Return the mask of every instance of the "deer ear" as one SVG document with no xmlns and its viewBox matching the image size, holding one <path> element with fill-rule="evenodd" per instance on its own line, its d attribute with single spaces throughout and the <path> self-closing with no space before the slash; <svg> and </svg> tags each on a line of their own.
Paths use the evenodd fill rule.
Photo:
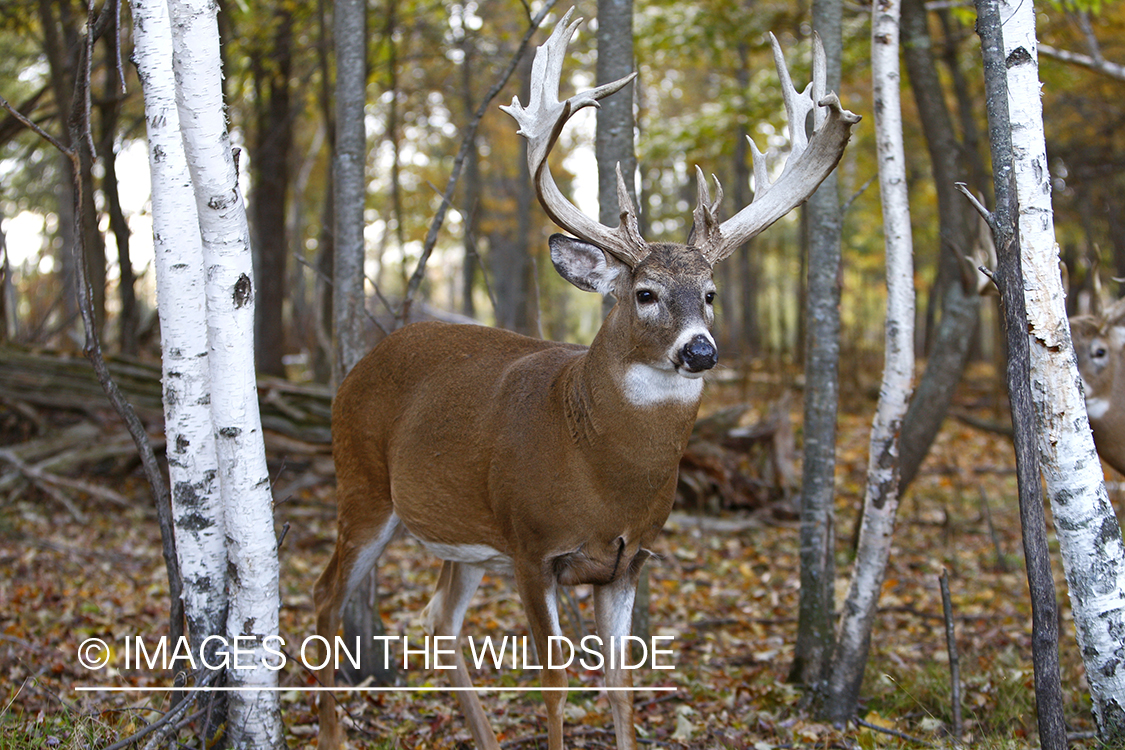
<svg viewBox="0 0 1125 750">
<path fill-rule="evenodd" d="M 549 240 L 552 261 L 559 274 L 565 279 L 580 289 L 612 296 L 616 292 L 617 281 L 622 271 L 627 270 L 627 266 L 617 259 L 596 246 L 577 239 L 560 234 L 553 234 Z"/>
</svg>

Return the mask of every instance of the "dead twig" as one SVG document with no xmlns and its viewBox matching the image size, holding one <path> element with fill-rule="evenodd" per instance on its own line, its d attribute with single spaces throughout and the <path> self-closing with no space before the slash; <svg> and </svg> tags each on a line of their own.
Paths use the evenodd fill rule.
<svg viewBox="0 0 1125 750">
<path fill-rule="evenodd" d="M 121 750 L 134 744 L 155 731 L 167 727 L 169 733 L 162 732 L 145 746 L 146 748 L 159 746 L 176 727 L 168 727 L 174 721 L 182 714 L 186 712 L 187 708 L 197 702 L 206 691 L 197 690 L 190 692 L 186 698 L 182 700 L 156 721 L 149 724 L 137 732 L 105 748 L 104 750 Z M 207 687 L 213 679 L 215 673 L 206 673 L 200 681 L 198 687 Z"/>
<path fill-rule="evenodd" d="M 948 656 L 950 668 L 952 715 L 952 738 L 955 745 L 960 745 L 963 729 L 962 720 L 959 660 L 950 593 L 948 570 L 943 569 L 939 581 L 942 597 Z"/>
<path fill-rule="evenodd" d="M 894 729 L 880 726 L 866 721 L 857 717 L 852 720 L 859 726 L 915 743 L 919 744 L 926 747 L 934 747 L 933 744 L 924 740 Z"/>
<path fill-rule="evenodd" d="M 89 495 L 112 503 L 121 507 L 131 507 L 131 503 L 124 497 L 113 490 L 80 480 L 64 477 L 49 473 L 37 467 L 24 462 L 9 449 L 0 449 L 0 459 L 13 465 L 19 472 L 45 490 L 47 485 L 56 488 L 65 488 L 85 493 Z M 73 514 L 78 509 L 67 502 L 68 508 Z M 57 494 L 52 490 L 48 490 L 54 498 Z M 76 520 L 83 521 L 85 519 L 77 516 Z M 79 516 L 83 515 L 78 511 Z"/>
</svg>

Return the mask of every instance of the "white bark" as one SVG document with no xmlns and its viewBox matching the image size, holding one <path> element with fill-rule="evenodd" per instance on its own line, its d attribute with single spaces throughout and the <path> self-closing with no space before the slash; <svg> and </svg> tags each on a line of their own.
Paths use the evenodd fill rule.
<svg viewBox="0 0 1125 750">
<path fill-rule="evenodd" d="M 253 355 L 254 295 L 248 227 L 223 111 L 216 5 L 208 0 L 170 0 L 174 39 L 173 57 L 181 128 L 195 190 L 206 277 L 207 323 L 212 390 L 211 406 L 220 470 L 220 485 L 226 514 L 228 558 L 231 570 L 227 638 L 249 654 L 227 672 L 231 686 L 276 688 L 278 671 L 272 670 L 262 639 L 278 634 L 279 576 L 270 487 L 258 408 Z M 277 692 L 240 691 L 231 693 L 227 727 L 232 747 L 263 748 L 284 747 Z"/>
<path fill-rule="evenodd" d="M 210 377 L 208 366 L 202 247 L 192 184 L 181 138 L 171 57 L 172 35 L 167 0 L 133 0 L 134 56 L 143 86 L 152 190 L 153 231 L 162 353 L 165 427 L 177 551 L 183 583 L 183 594 L 190 635 L 196 648 L 206 636 L 225 634 L 227 556 L 225 542 L 225 526 L 217 475 L 218 469 L 209 403 Z"/>
<path fill-rule="evenodd" d="M 913 284 L 913 258 L 901 115 L 899 59 L 899 36 L 900 0 L 879 0 L 872 10 L 872 69 L 876 138 L 885 239 L 887 286 L 887 309 L 885 327 L 885 359 L 882 384 L 871 435 L 863 520 L 851 581 L 838 626 L 836 649 L 829 681 L 828 713 L 833 720 L 846 721 L 854 715 L 868 653 L 875 612 L 886 570 L 899 500 L 899 434 L 909 401 L 914 366 L 913 329 L 915 298 Z"/>
<path fill-rule="evenodd" d="M 1050 179 L 1045 149 L 1033 6 L 1031 2 L 1001 2 L 1001 7 L 1019 210 L 1019 227 L 1030 340 L 1032 391 L 1036 404 L 1040 455 L 1060 547 L 1078 639 L 1092 695 L 1094 712 L 1102 739 L 1120 739 L 1125 733 L 1125 676 L 1120 654 L 1125 647 L 1125 554 L 1120 529 L 1106 493 L 1103 476 L 1088 423 L 1065 310 L 1053 225 Z"/>
</svg>

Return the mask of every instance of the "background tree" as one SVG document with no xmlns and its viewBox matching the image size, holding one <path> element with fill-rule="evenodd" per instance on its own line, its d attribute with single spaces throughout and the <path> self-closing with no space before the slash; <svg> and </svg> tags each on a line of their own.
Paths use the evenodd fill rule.
<svg viewBox="0 0 1125 750">
<path fill-rule="evenodd" d="M 633 207 L 638 205 L 635 183 L 637 163 L 634 145 L 634 88 L 632 82 L 615 94 L 602 101 L 597 113 L 595 152 L 598 169 L 599 222 L 607 226 L 617 226 L 621 220 L 617 191 L 617 169 L 622 173 Z M 599 0 L 597 16 L 597 57 L 596 82 L 598 86 L 622 79 L 634 72 L 633 35 L 633 0 Z M 642 569 L 633 603 L 632 632 L 645 641 L 649 635 L 649 614 L 650 588 L 648 570 Z M 615 301 L 607 296 L 602 305 L 611 309 Z"/>
<path fill-rule="evenodd" d="M 538 301 L 534 296 L 534 268 L 531 252 L 531 212 L 534 205 L 532 183 L 526 160 L 526 144 L 516 144 L 514 160 L 493 165 L 490 191 L 504 206 L 507 221 L 490 221 L 486 228 L 492 278 L 495 286 L 496 306 L 495 314 L 497 325 L 527 335 L 539 335 Z M 529 91 L 532 63 L 532 55 L 526 55 L 520 62 L 516 72 L 522 98 L 526 100 Z"/>
<path fill-rule="evenodd" d="M 365 352 L 364 247 L 365 167 L 367 156 L 364 110 L 367 78 L 366 49 L 366 5 L 358 0 L 342 0 L 333 7 L 333 38 L 336 55 L 335 116 L 336 128 L 333 173 L 333 203 L 335 210 L 333 240 L 335 252 L 333 293 L 334 309 L 335 355 L 333 359 L 333 382 L 338 384 Z"/>
<path fill-rule="evenodd" d="M 288 259 L 292 249 L 288 236 L 288 214 L 292 168 L 294 105 L 290 82 L 293 72 L 294 17 L 288 5 L 280 5 L 268 18 L 263 47 L 249 57 L 256 113 L 250 152 L 252 190 L 249 208 L 253 237 L 255 280 L 257 292 L 255 319 L 255 359 L 258 370 L 264 374 L 284 376 L 285 333 L 284 328 Z"/>
<path fill-rule="evenodd" d="M 366 203 L 365 169 L 367 148 L 365 120 L 367 65 L 366 7 L 364 3 L 345 0 L 335 4 L 333 25 L 336 56 L 336 124 L 333 203 L 335 208 L 334 261 L 335 278 L 333 291 L 336 352 L 333 368 L 335 384 L 339 383 L 367 351 L 366 331 L 364 210 Z M 378 609 L 378 569 L 376 565 L 346 606 L 344 620 L 345 636 L 373 646 L 363 650 L 360 668 L 349 676 L 356 682 L 372 676 L 385 685 L 393 681 L 393 672 L 386 671 L 371 638 L 384 632 Z"/>
<path fill-rule="evenodd" d="M 136 297 L 135 278 L 129 244 L 131 231 L 122 208 L 116 165 L 120 117 L 125 99 L 123 71 L 119 74 L 117 66 L 121 50 L 120 41 L 115 35 L 104 37 L 102 64 L 104 71 L 103 98 L 99 106 L 100 132 L 97 148 L 104 171 L 101 181 L 101 191 L 105 198 L 105 208 L 116 247 L 119 278 L 117 284 L 120 309 L 118 320 L 117 337 L 122 354 L 136 355 L 138 351 L 138 333 L 140 313 Z"/>
<path fill-rule="evenodd" d="M 66 0 L 56 3 L 40 0 L 37 5 L 43 37 L 43 50 L 51 72 L 52 92 L 58 113 L 69 111 L 79 68 L 79 55 L 82 49 L 78 29 L 85 16 L 80 7 Z M 89 143 L 71 144 L 72 136 L 69 127 L 64 129 L 64 145 L 80 145 L 82 161 L 81 178 L 82 183 L 81 226 L 87 254 L 87 264 L 91 282 L 96 325 L 100 328 L 105 318 L 105 253 L 104 238 L 98 229 L 92 166 L 93 155 Z M 73 239 L 66 236 L 74 224 L 68 220 L 74 204 L 72 189 L 73 177 L 69 160 L 63 159 L 59 161 L 58 188 L 58 208 L 63 239 L 58 257 L 63 273 L 63 303 L 70 319 L 76 316 L 76 299 Z"/>
<path fill-rule="evenodd" d="M 838 183 L 834 173 L 825 180 L 806 204 L 804 219 L 808 228 L 808 277 L 805 301 L 806 373 L 800 526 L 801 544 L 801 594 L 797 639 L 790 679 L 815 690 L 822 684 L 831 655 L 834 598 L 836 423 L 839 394 L 840 281 L 842 214 L 838 194 Z M 813 25 L 824 45 L 827 66 L 826 83 L 828 90 L 838 91 L 841 77 L 842 5 L 838 0 L 813 0 Z"/>
<path fill-rule="evenodd" d="M 937 244 L 935 248 L 937 272 L 929 294 L 929 308 L 940 311 L 940 319 L 932 336 L 926 336 L 926 366 L 902 424 L 901 453 L 901 485 L 903 492 L 910 485 L 941 426 L 969 358 L 978 323 L 980 301 L 974 285 L 975 277 L 965 273 L 964 258 L 971 255 L 978 241 L 976 219 L 955 186 L 959 183 L 972 184 L 977 191 L 985 187 L 969 179 L 984 172 L 971 166 L 980 159 L 971 143 L 962 143 L 957 137 L 936 66 L 925 4 L 916 0 L 902 0 L 902 37 L 903 55 L 929 156 L 938 206 Z"/>
</svg>

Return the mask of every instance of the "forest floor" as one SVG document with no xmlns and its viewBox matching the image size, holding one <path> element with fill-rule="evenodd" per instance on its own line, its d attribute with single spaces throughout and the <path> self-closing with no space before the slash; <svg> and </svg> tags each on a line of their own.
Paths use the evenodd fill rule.
<svg viewBox="0 0 1125 750">
<path fill-rule="evenodd" d="M 636 719 L 643 747 L 719 748 L 948 746 L 952 712 L 949 669 L 938 577 L 949 570 L 963 685 L 964 741 L 978 747 L 1037 747 L 1030 640 L 1030 609 L 1023 567 L 1012 452 L 1009 438 L 949 419 L 901 510 L 862 695 L 865 722 L 912 738 L 863 727 L 840 730 L 811 719 L 801 709 L 801 693 L 785 681 L 793 654 L 798 596 L 798 530 L 791 514 L 772 509 L 707 517 L 679 509 L 664 531 L 649 566 L 651 578 L 651 633 L 664 636 L 661 669 L 637 669 L 635 684 L 676 690 L 638 693 Z M 167 632 L 167 587 L 155 517 L 135 467 L 129 475 L 85 476 L 88 481 L 108 484 L 137 502 L 125 507 L 87 498 L 80 502 L 81 521 L 52 497 L 33 489 L 0 500 L 0 748 L 104 747 L 140 729 L 167 705 L 168 693 L 79 692 L 77 686 L 170 686 L 170 672 L 122 668 L 125 641 L 139 635 L 150 645 Z M 424 669 L 419 655 L 401 675 L 403 685 L 438 687 L 434 692 L 368 692 L 343 696 L 349 738 L 353 748 L 470 748 L 469 732 L 443 674 Z M 291 656 L 314 629 L 311 587 L 331 554 L 335 534 L 334 487 L 330 479 L 296 491 L 276 507 L 277 525 L 290 524 L 281 548 L 281 632 Z M 409 538 L 392 543 L 380 566 L 381 610 L 389 633 L 420 647 L 419 617 L 434 586 L 439 565 Z M 856 395 L 843 405 L 838 470 L 838 596 L 845 591 L 852 535 L 863 492 L 872 401 Z M 498 690 L 480 695 L 503 748 L 545 747 L 542 701 L 537 693 Z M 1070 731 L 1088 737 L 1092 728 L 1088 693 L 1053 540 L 1062 625 L 1060 647 L 1066 718 Z M 466 618 L 465 634 L 520 637 L 528 632 L 510 580 L 488 575 Z M 312 747 L 317 731 L 314 695 L 301 689 L 316 681 L 292 658 L 281 673 L 283 717 L 290 747 Z M 568 747 L 612 747 L 612 715 L 604 692 L 571 692 L 566 704 Z M 958 396 L 958 408 L 985 420 L 1003 421 L 991 372 L 977 371 Z M 785 389 L 778 381 L 711 386 L 705 411 L 746 398 L 765 406 Z M 92 672 L 78 664 L 78 645 L 91 636 L 106 640 L 113 652 L 110 667 Z M 536 686 L 536 671 L 504 668 L 477 675 L 477 685 Z M 592 632 L 592 598 L 585 586 L 574 591 L 586 632 Z M 601 675 L 572 668 L 570 685 L 597 686 Z M 794 391 L 792 417 L 799 426 L 801 396 Z M 573 620 L 563 620 L 566 634 L 578 636 Z M 1095 747 L 1093 739 L 1078 739 L 1072 747 Z"/>
</svg>

